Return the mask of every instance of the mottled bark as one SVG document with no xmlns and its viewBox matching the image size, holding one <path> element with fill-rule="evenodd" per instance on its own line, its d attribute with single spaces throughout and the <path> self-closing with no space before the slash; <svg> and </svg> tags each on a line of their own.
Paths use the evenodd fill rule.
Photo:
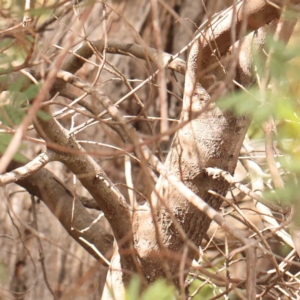
<svg viewBox="0 0 300 300">
<path fill-rule="evenodd" d="M 249 118 L 245 117 L 237 118 L 229 112 L 224 113 L 213 104 L 206 107 L 209 97 L 200 87 L 194 95 L 194 105 L 193 114 L 197 114 L 200 110 L 204 108 L 203 112 L 177 132 L 166 161 L 166 167 L 181 179 L 183 183 L 204 200 L 213 208 L 218 209 L 221 203 L 220 199 L 212 195 L 207 191 L 212 190 L 222 195 L 227 192 L 228 184 L 222 179 L 217 180 L 208 176 L 204 169 L 208 167 L 218 167 L 233 174 L 236 164 L 240 148 L 250 122 Z M 184 196 L 174 189 L 165 179 L 161 178 L 156 188 L 161 191 L 165 203 L 161 203 L 159 199 L 153 194 L 157 212 L 157 221 L 160 227 L 161 238 L 166 249 L 170 251 L 165 253 L 166 257 L 160 257 L 160 250 L 158 246 L 151 218 L 144 213 L 136 213 L 136 224 L 137 228 L 135 243 L 146 278 L 150 282 L 164 274 L 161 258 L 167 258 L 171 274 L 177 278 L 173 281 L 178 284 L 180 258 L 186 244 L 171 220 L 168 211 L 164 206 L 166 204 L 180 225 L 184 230 L 188 239 L 199 246 L 210 223 L 210 219 L 187 201 Z M 186 264 L 187 269 L 196 253 L 190 248 L 188 255 L 190 259 Z M 182 121 L 188 118 L 188 112 L 184 112 L 181 117 Z M 176 252 L 176 258 L 171 254 Z"/>
<path fill-rule="evenodd" d="M 211 195 L 208 191 L 212 190 L 224 196 L 228 188 L 228 183 L 221 179 L 214 179 L 206 174 L 204 169 L 208 167 L 216 167 L 233 174 L 236 166 L 240 149 L 251 120 L 248 116 L 237 117 L 233 112 L 220 110 L 216 104 L 200 84 L 194 86 L 190 77 L 194 76 L 196 80 L 202 82 L 205 87 L 210 87 L 200 74 L 190 74 L 186 73 L 185 93 L 180 121 L 184 122 L 189 121 L 185 126 L 177 131 L 168 154 L 165 165 L 168 170 L 180 178 L 184 184 L 194 192 L 210 206 L 216 209 L 220 207 L 221 201 L 219 197 Z M 180 276 L 185 277 L 193 259 L 197 253 L 187 243 L 187 239 L 199 247 L 211 221 L 206 214 L 194 206 L 165 179 L 161 177 L 155 188 L 159 193 L 160 197 L 153 191 L 152 201 L 155 211 L 156 220 L 154 220 L 150 210 L 146 205 L 136 212 L 134 218 L 134 243 L 145 279 L 149 283 L 161 276 L 165 277 L 171 274 L 171 280 L 180 287 Z M 263 47 L 266 35 L 275 26 L 267 26 L 263 29 L 260 29 L 255 35 L 251 34 L 247 37 L 241 49 L 240 56 L 230 59 L 237 59 L 233 77 L 241 84 L 247 86 L 253 84 L 254 77 L 252 51 L 259 51 L 263 53 Z M 193 46 L 189 56 L 187 71 L 195 73 L 201 65 L 203 53 L 193 52 Z M 120 297 L 123 292 L 121 275 L 116 272 L 112 272 L 110 279 L 114 289 L 115 296 Z M 226 77 L 226 72 L 220 72 L 217 66 L 211 72 L 220 83 Z M 119 268 L 120 266 L 118 254 L 112 258 L 112 268 Z M 185 237 L 178 231 L 178 224 L 184 231 Z M 154 226 L 154 222 L 158 223 L 159 233 Z M 252 294 L 256 287 L 251 286 Z M 185 265 L 182 269 L 182 258 Z M 186 258 L 183 258 L 187 248 Z M 173 222 L 175 217 L 177 225 Z M 105 294 L 104 299 L 109 296 Z"/>
</svg>

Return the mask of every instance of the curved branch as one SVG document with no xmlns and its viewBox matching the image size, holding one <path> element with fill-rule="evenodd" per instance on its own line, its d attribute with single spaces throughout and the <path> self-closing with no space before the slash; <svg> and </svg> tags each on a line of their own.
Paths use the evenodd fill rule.
<svg viewBox="0 0 300 300">
<path fill-rule="evenodd" d="M 254 0 L 250 1 L 244 0 L 237 4 L 236 9 L 232 6 L 225 11 L 217 14 L 209 24 L 207 22 L 200 27 L 198 31 L 201 30 L 195 37 L 196 38 L 204 37 L 202 46 L 203 50 L 203 60 L 207 59 L 217 49 L 221 56 L 227 52 L 232 43 L 231 30 L 234 25 L 237 38 L 239 35 L 243 21 L 243 20 L 247 19 L 247 30 L 253 31 L 276 19 L 280 16 L 281 12 L 280 8 L 284 5 L 284 1 L 278 1 Z M 296 4 L 300 3 L 300 0 L 291 0 L 290 4 Z M 205 30 L 207 26 L 209 30 Z"/>
<path fill-rule="evenodd" d="M 129 56 L 133 56 L 137 58 L 145 60 L 149 59 L 150 61 L 157 62 L 157 51 L 155 48 L 147 47 L 143 47 L 139 45 L 132 43 L 126 43 L 117 41 L 109 40 L 107 43 L 107 47 L 106 51 L 107 53 L 124 55 Z M 74 74 L 78 69 L 80 69 L 85 62 L 82 58 L 89 59 L 94 53 L 92 49 L 86 41 L 76 52 L 73 52 L 74 55 L 69 58 L 63 65 L 62 70 L 69 72 Z M 186 73 L 185 72 L 186 64 L 184 60 L 177 58 L 173 60 L 171 54 L 164 52 L 163 55 L 163 62 L 168 66 L 166 67 L 182 74 Z M 97 40 L 90 43 L 100 52 L 102 52 L 104 48 L 104 40 Z"/>
<path fill-rule="evenodd" d="M 35 127 L 38 132 L 45 140 L 70 150 L 71 151 L 66 150 L 64 151 L 55 149 L 55 146 L 51 146 L 51 150 L 55 152 L 55 158 L 63 163 L 68 167 L 70 171 L 76 175 L 83 185 L 90 193 L 98 204 L 100 209 L 104 212 L 105 216 L 110 224 L 116 239 L 120 247 L 127 247 L 132 232 L 131 221 L 131 211 L 124 197 L 106 175 L 102 169 L 91 156 L 89 156 L 76 140 L 74 136 L 70 135 L 68 131 L 61 126 L 54 118 L 46 121 L 39 118 L 35 123 Z M 50 108 L 45 106 L 44 110 L 51 116 Z M 74 155 L 74 149 L 76 153 Z"/>
<path fill-rule="evenodd" d="M 55 176 L 48 169 L 40 169 L 25 178 L 19 179 L 16 183 L 26 189 L 31 194 L 41 199 L 60 222 L 67 231 L 71 237 L 75 240 L 93 256 L 107 265 L 107 259 L 110 259 L 112 252 L 113 239 L 112 235 L 105 232 L 105 231 L 99 223 L 95 223 L 89 230 L 82 230 L 89 227 L 93 223 L 94 219 L 86 210 L 82 204 L 66 186 Z M 14 161 L 9 164 L 7 171 L 10 171 L 22 167 L 22 164 Z M 99 256 L 96 251 L 86 244 L 82 239 L 83 239 L 94 245 L 97 250 L 102 254 L 105 259 Z"/>
<path fill-rule="evenodd" d="M 25 165 L 23 165 L 16 169 L 2 175 L 0 175 L 0 187 L 5 185 L 9 183 L 12 183 L 25 178 L 43 167 L 52 160 L 50 155 L 47 154 L 49 153 L 41 153 L 41 154 L 31 161 L 29 162 Z"/>
</svg>

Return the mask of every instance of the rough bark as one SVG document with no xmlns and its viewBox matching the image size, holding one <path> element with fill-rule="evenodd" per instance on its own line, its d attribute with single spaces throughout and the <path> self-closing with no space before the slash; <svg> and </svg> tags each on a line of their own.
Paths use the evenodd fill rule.
<svg viewBox="0 0 300 300">
<path fill-rule="evenodd" d="M 206 108 L 205 107 L 210 98 L 202 88 L 195 92 L 193 103 L 193 114 L 197 114 L 201 109 L 207 110 L 192 120 L 177 132 L 166 161 L 166 167 L 180 178 L 182 182 L 215 209 L 219 208 L 221 202 L 219 198 L 211 195 L 208 191 L 213 190 L 222 195 L 226 193 L 229 184 L 222 180 L 214 180 L 205 173 L 204 169 L 208 167 L 218 167 L 233 174 L 236 164 L 240 148 L 249 124 L 249 119 L 245 117 L 237 118 L 229 112 L 224 113 L 213 104 Z M 179 265 L 180 261 L 172 256 L 172 251 L 180 257 L 186 244 L 171 220 L 170 215 L 164 206 L 167 205 L 171 212 L 185 232 L 187 236 L 195 245 L 199 246 L 208 228 L 210 221 L 207 216 L 192 205 L 177 191 L 161 177 L 156 189 L 161 191 L 165 203 L 161 203 L 154 194 L 156 208 L 158 213 L 157 220 L 160 226 L 160 233 L 164 246 L 171 252 L 167 254 L 171 274 L 177 278 L 173 281 L 178 284 Z M 144 213 L 137 213 L 135 222 L 137 227 L 135 243 L 147 281 L 151 281 L 164 274 L 160 254 L 160 250 L 157 244 L 151 216 Z M 189 112 L 183 112 L 181 119 L 187 120 Z M 189 249 L 189 258 L 193 259 L 195 255 L 193 250 Z M 188 268 L 191 259 L 186 267 Z"/>
<path fill-rule="evenodd" d="M 209 194 L 210 189 L 221 195 L 225 195 L 229 186 L 223 179 L 214 179 L 206 174 L 204 169 L 208 167 L 216 167 L 233 174 L 243 140 L 251 121 L 248 116 L 237 117 L 230 111 L 225 112 L 220 110 L 199 83 L 195 88 L 189 80 L 189 74 L 186 74 L 185 93 L 190 92 L 191 97 L 185 95 L 180 121 L 184 122 L 190 120 L 187 125 L 177 131 L 171 146 L 165 165 L 170 171 L 181 179 L 183 183 L 200 197 L 206 201 L 209 206 L 218 209 L 221 203 L 220 198 Z M 156 220 L 153 220 L 153 214 L 147 206 L 136 212 L 134 218 L 134 243 L 145 280 L 150 283 L 160 276 L 165 277 L 169 274 L 176 285 L 180 287 L 180 276 L 185 277 L 192 261 L 196 254 L 194 250 L 187 245 L 187 238 L 199 247 L 211 221 L 206 215 L 187 201 L 184 196 L 171 186 L 166 179 L 161 177 L 155 189 L 159 192 L 160 197 L 154 192 L 152 196 L 152 201 L 155 211 Z M 252 68 L 253 58 L 250 54 L 254 50 L 263 52 L 262 48 L 270 26 L 266 26 L 264 29 L 260 29 L 255 35 L 251 34 L 247 37 L 241 49 L 240 59 L 237 60 L 237 69 L 234 76 L 242 85 L 247 86 L 253 84 L 254 74 Z M 110 282 L 114 287 L 114 295 L 119 298 L 124 291 L 122 287 L 122 277 L 114 271 L 110 278 Z M 197 63 L 197 58 L 202 59 L 201 55 L 193 52 L 193 47 L 189 57 L 187 71 L 196 71 L 203 61 Z M 227 74 L 215 68 L 211 73 L 215 74 L 218 81 L 222 81 Z M 120 268 L 119 258 L 116 252 L 112 260 L 112 268 Z M 178 229 L 178 223 L 187 235 L 183 237 Z M 187 255 L 184 262 L 184 269 L 181 265 L 187 246 L 188 248 Z M 155 227 L 154 222 L 158 223 L 159 233 Z M 204 79 L 200 76 L 196 79 L 200 81 Z M 210 86 L 203 81 L 205 88 Z M 105 293 L 104 300 L 109 295 Z M 246 60 L 244 54 L 248 54 Z M 173 223 L 175 218 L 177 224 Z"/>
</svg>

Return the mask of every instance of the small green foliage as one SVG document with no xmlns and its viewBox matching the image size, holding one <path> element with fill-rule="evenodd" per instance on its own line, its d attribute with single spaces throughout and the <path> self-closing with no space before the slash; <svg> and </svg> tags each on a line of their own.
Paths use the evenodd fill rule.
<svg viewBox="0 0 300 300">
<path fill-rule="evenodd" d="M 195 294 L 192 299 L 195 300 L 206 300 L 211 299 L 214 295 L 214 288 L 211 284 L 207 283 Z M 203 283 L 204 282 L 198 279 L 194 279 L 191 284 L 189 288 L 189 295 L 193 295 Z"/>
<path fill-rule="evenodd" d="M 140 288 L 140 280 L 138 276 L 137 275 L 132 278 L 126 291 L 126 295 L 125 300 L 138 300 L 139 296 Z"/>
<path fill-rule="evenodd" d="M 242 91 L 243 92 L 239 92 L 232 94 L 230 94 L 223 98 L 219 100 L 218 101 L 218 106 L 223 110 L 233 110 L 236 114 L 237 116 L 241 116 L 247 114 L 252 114 L 256 111 L 258 106 L 259 106 L 259 103 L 255 97 L 255 95 L 251 96 Z"/>
<path fill-rule="evenodd" d="M 155 299 L 168 300 L 175 300 L 175 291 L 174 287 L 166 283 L 167 282 L 163 279 L 158 279 L 145 291 L 143 293 L 140 299 L 143 300 L 151 300 Z"/>
<path fill-rule="evenodd" d="M 9 56 L 4 53 L 0 53 L 0 65 L 8 63 L 10 60 Z"/>
<path fill-rule="evenodd" d="M 37 116 L 44 121 L 47 121 L 51 119 L 51 115 L 50 115 L 45 112 L 41 110 L 40 109 L 37 113 Z"/>
<path fill-rule="evenodd" d="M 291 183 L 287 183 L 283 189 L 273 190 L 268 190 L 264 192 L 264 197 L 269 200 L 276 204 L 277 203 L 281 205 L 285 205 L 293 203 L 294 199 L 296 199 L 297 196 L 299 191 L 296 185 L 290 182 Z"/>
<path fill-rule="evenodd" d="M 9 90 L 4 98 L 4 95 L 0 104 L 0 122 L 7 126 L 12 127 L 21 123 L 26 114 L 25 108 L 29 106 L 30 101 L 35 98 L 38 93 L 40 89 L 40 85 L 33 84 L 29 85 L 27 89 L 23 90 L 24 81 L 28 79 L 25 77 L 21 77 L 9 86 Z M 47 119 L 48 116 L 44 113 L 39 113 L 42 119 Z"/>
<path fill-rule="evenodd" d="M 40 84 L 31 84 L 24 92 L 24 94 L 28 100 L 31 100 L 35 98 L 38 93 L 40 89 Z"/>
<path fill-rule="evenodd" d="M 10 142 L 11 142 L 12 136 L 8 134 L 4 133 L 0 133 L 0 153 L 3 154 L 6 150 Z M 27 162 L 27 160 L 22 154 L 18 153 L 16 153 L 13 158 L 15 160 L 23 163 Z M 21 145 L 20 149 L 24 149 L 24 145 Z"/>
<path fill-rule="evenodd" d="M 248 116 L 254 118 L 258 122 L 265 120 L 269 117 L 270 113 L 270 108 L 266 106 L 261 104 L 260 99 L 260 92 L 258 88 L 253 88 L 247 92 L 243 91 L 239 91 L 235 93 L 229 95 L 219 100 L 218 101 L 218 105 L 223 111 L 230 110 L 238 116 Z"/>
<path fill-rule="evenodd" d="M 17 125 L 21 123 L 25 115 L 25 113 L 23 109 L 19 107 L 17 107 L 10 105 L 2 105 L 4 106 L 0 106 L 0 122 L 5 125 L 9 127 L 14 127 L 14 125 Z"/>
<path fill-rule="evenodd" d="M 5 263 L 1 262 L 0 263 L 0 282 L 4 283 L 8 281 L 9 277 L 8 274 L 9 276 L 8 271 L 8 267 Z"/>
<path fill-rule="evenodd" d="M 51 12 L 52 8 L 46 7 L 40 7 L 38 8 L 30 9 L 30 10 L 26 12 L 32 17 L 39 17 L 45 14 L 49 14 Z"/>
<path fill-rule="evenodd" d="M 10 78 L 6 75 L 1 75 L 0 78 L 0 83 L 6 83 L 9 79 Z M 0 74 L 1 72 L 2 71 L 3 71 L 0 67 Z"/>
<path fill-rule="evenodd" d="M 145 291 L 140 294 L 141 289 L 141 285 L 140 280 L 138 276 L 134 276 L 136 277 L 133 277 L 126 291 L 126 294 L 125 299 L 128 300 L 151 300 L 155 299 L 166 300 L 171 300 L 176 299 L 175 294 L 175 288 L 171 285 L 167 283 L 164 279 L 159 279 L 149 286 Z"/>
<path fill-rule="evenodd" d="M 17 79 L 17 80 L 10 84 L 8 90 L 11 92 L 20 92 L 24 83 L 26 79 L 26 77 L 24 76 L 22 76 Z"/>
</svg>

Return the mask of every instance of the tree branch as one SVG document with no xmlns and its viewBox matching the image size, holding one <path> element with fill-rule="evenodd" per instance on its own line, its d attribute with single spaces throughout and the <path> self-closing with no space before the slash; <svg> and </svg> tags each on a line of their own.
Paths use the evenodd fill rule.
<svg viewBox="0 0 300 300">
<path fill-rule="evenodd" d="M 276 5 L 280 8 L 284 5 L 284 1 L 274 0 L 276 1 L 257 0 L 251 1 L 245 0 L 238 3 L 235 10 L 232 6 L 225 11 L 223 11 L 217 14 L 209 24 L 209 21 L 200 26 L 198 31 L 204 29 L 204 30 L 197 33 L 194 40 L 203 36 L 204 43 L 202 44 L 203 52 L 203 60 L 205 60 L 217 50 L 217 51 L 221 56 L 226 53 L 232 44 L 231 30 L 234 25 L 236 34 L 238 37 L 243 20 L 246 20 L 248 30 L 253 31 L 278 18 L 282 11 L 276 7 Z M 292 0 L 289 4 L 296 4 L 300 3 L 300 0 Z"/>
<path fill-rule="evenodd" d="M 64 163 L 79 179 L 85 187 L 90 192 L 110 223 L 117 239 L 123 239 L 130 231 L 130 217 L 131 213 L 125 199 L 122 195 L 106 175 L 102 169 L 85 151 L 77 142 L 74 137 L 69 135 L 67 130 L 62 127 L 53 117 L 50 120 L 46 121 L 39 119 L 37 123 L 40 127 L 42 131 L 36 126 L 39 133 L 46 141 L 50 141 L 71 150 L 79 151 L 83 154 L 74 154 L 66 152 L 58 151 L 53 147 L 50 148 L 56 153 L 56 159 Z M 46 107 L 47 113 L 50 114 L 49 107 Z"/>
<path fill-rule="evenodd" d="M 85 249 L 98 260 L 107 265 L 106 261 L 102 258 L 90 247 L 84 243 L 81 239 L 82 238 L 88 241 L 95 246 L 98 251 L 107 259 L 110 259 L 112 252 L 113 239 L 112 235 L 105 232 L 105 231 L 99 223 L 94 224 L 90 230 L 82 231 L 91 225 L 94 219 L 86 210 L 76 196 L 55 176 L 48 169 L 40 169 L 25 178 L 19 179 L 16 183 L 26 189 L 30 194 L 35 196 L 42 200 L 45 204 L 60 222 L 70 235 L 74 239 Z M 12 161 L 8 167 L 7 172 L 23 166 L 19 163 Z"/>
<path fill-rule="evenodd" d="M 118 41 L 109 40 L 107 43 L 107 53 L 124 55 L 129 56 L 133 56 L 140 59 L 154 61 L 152 62 L 157 62 L 157 50 L 153 48 L 147 47 L 143 47 L 137 44 L 131 43 L 126 43 Z M 89 59 L 94 53 L 92 49 L 86 41 L 79 49 L 74 52 L 70 52 L 73 54 L 64 64 L 62 70 L 75 74 L 83 65 L 86 61 L 81 58 Z M 184 74 L 185 72 L 186 65 L 185 61 L 179 58 L 173 59 L 171 54 L 163 52 L 162 57 L 164 65 L 167 65 L 167 68 L 171 69 L 179 73 Z M 104 40 L 97 40 L 90 42 L 99 52 L 102 52 L 104 48 Z"/>
<path fill-rule="evenodd" d="M 51 159 L 51 153 L 49 156 L 48 153 L 42 153 L 34 159 L 26 164 L 26 165 L 20 167 L 10 172 L 0 175 L 0 187 L 5 185 L 9 183 L 12 183 L 31 175 L 33 173 L 42 168 L 53 159 Z"/>
</svg>

